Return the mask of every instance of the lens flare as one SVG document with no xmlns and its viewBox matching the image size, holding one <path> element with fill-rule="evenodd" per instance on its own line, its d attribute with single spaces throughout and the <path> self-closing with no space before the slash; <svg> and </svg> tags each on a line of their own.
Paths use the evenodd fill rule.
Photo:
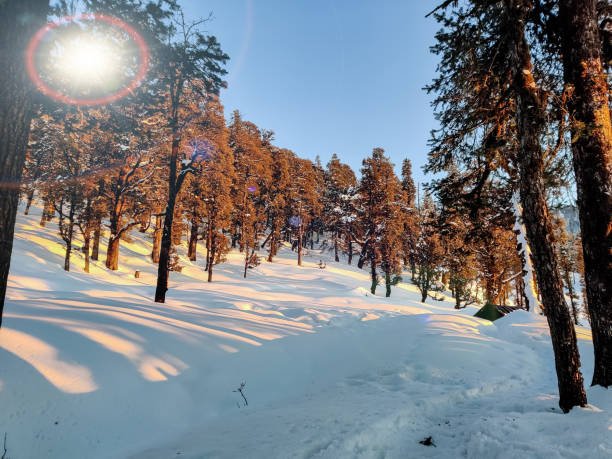
<svg viewBox="0 0 612 459">
<path fill-rule="evenodd" d="M 82 15 L 65 17 L 49 23 L 38 31 L 30 41 L 25 56 L 28 75 L 40 92 L 57 101 L 73 105 L 100 105 L 114 102 L 134 92 L 145 78 L 149 62 L 149 51 L 144 39 L 133 27 L 117 18 L 101 14 L 86 14 Z"/>
<path fill-rule="evenodd" d="M 211 159 L 214 153 L 215 149 L 213 144 L 206 139 L 194 138 L 189 141 L 187 146 L 189 154 L 192 160 L 197 160 L 207 161 Z"/>
</svg>

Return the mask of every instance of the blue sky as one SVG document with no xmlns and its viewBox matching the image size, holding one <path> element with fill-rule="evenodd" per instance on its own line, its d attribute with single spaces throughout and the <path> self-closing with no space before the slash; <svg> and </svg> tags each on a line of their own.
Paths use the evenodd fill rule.
<svg viewBox="0 0 612 459">
<path fill-rule="evenodd" d="M 207 16 L 211 11 L 215 18 L 204 27 L 208 32 L 217 36 L 223 48 L 231 57 L 227 79 L 229 86 L 221 95 L 228 115 L 238 108 L 246 119 L 275 132 L 276 144 L 292 150 L 301 156 L 314 159 L 319 154 L 324 164 L 334 152 L 358 172 L 363 158 L 371 153 L 373 147 L 382 146 L 399 169 L 403 157 L 413 160 L 415 180 L 422 182 L 426 179 L 420 169 L 426 158 L 428 134 L 435 125 L 428 95 L 421 88 L 434 77 L 436 57 L 428 53 L 437 27 L 433 19 L 424 17 L 436 2 L 417 0 L 181 0 L 189 18 Z"/>
</svg>

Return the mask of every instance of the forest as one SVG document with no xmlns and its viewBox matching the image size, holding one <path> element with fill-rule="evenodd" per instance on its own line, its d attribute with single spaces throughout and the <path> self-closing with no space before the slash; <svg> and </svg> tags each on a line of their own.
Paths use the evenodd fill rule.
<svg viewBox="0 0 612 459">
<path fill-rule="evenodd" d="M 338 151 L 326 162 L 278 145 L 273 126 L 257 126 L 237 110 L 226 114 L 222 96 L 230 57 L 215 36 L 206 31 L 210 17 L 191 21 L 176 0 L 84 0 L 80 2 L 32 0 L 0 0 L 0 171 L 0 325 L 7 292 L 16 221 L 34 212 L 39 231 L 49 231 L 62 248 L 63 271 L 97 277 L 91 268 L 101 263 L 110 272 L 125 269 L 125 244 L 147 240 L 146 262 L 154 266 L 155 280 L 148 300 L 163 309 L 180 291 L 185 259 L 201 268 L 206 282 L 228 288 L 224 267 L 239 260 L 239 275 L 231 282 L 240 289 L 261 269 L 287 256 L 296 267 L 317 266 L 322 274 L 337 266 L 359 269 L 365 294 L 393 300 L 405 285 L 417 292 L 414 301 L 426 305 L 450 304 L 448 314 L 458 314 L 484 306 L 523 309 L 545 322 L 556 384 L 555 398 L 563 413 L 588 405 L 585 383 L 607 388 L 612 384 L 612 132 L 610 117 L 610 70 L 612 63 L 612 6 L 604 0 L 446 0 L 432 5 L 428 17 L 440 30 L 429 42 L 438 62 L 435 79 L 426 86 L 438 126 L 430 132 L 426 162 L 427 183 L 415 183 L 410 156 L 395 165 L 382 147 L 362 152 L 362 168 L 354 171 Z M 93 60 L 80 74 L 65 74 L 57 63 L 36 62 L 66 31 L 106 39 L 123 49 L 115 82 L 88 86 L 102 71 Z M 593 348 L 579 347 L 578 327 L 588 327 Z M 584 374 L 580 363 L 586 348 L 593 360 L 592 374 Z M 34 49 L 30 38 L 44 29 Z M 29 48 L 34 55 L 32 63 L 22 57 Z"/>
</svg>

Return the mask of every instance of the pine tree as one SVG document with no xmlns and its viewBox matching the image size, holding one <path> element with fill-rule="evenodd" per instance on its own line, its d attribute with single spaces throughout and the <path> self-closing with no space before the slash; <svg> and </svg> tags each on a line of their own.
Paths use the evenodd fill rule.
<svg viewBox="0 0 612 459">
<path fill-rule="evenodd" d="M 559 0 L 559 30 L 565 81 L 569 90 L 568 107 L 572 137 L 572 147 L 585 267 L 585 277 L 595 357 L 595 363 L 592 384 L 607 387 L 612 385 L 612 240 L 611 234 L 612 222 L 612 127 L 609 100 L 610 90 L 602 62 L 602 48 L 598 27 L 597 0 Z"/>
<path fill-rule="evenodd" d="M 351 190 L 355 188 L 357 181 L 354 173 L 349 166 L 341 162 L 336 154 L 333 154 L 331 159 L 328 163 L 325 173 L 325 186 L 323 194 L 323 220 L 327 231 L 331 233 L 335 261 L 339 262 L 339 250 L 343 238 L 346 243 L 348 252 L 352 237 L 349 225 L 353 217 Z"/>
<path fill-rule="evenodd" d="M 374 148 L 371 157 L 364 159 L 361 171 L 362 176 L 359 187 L 359 218 L 364 229 L 364 242 L 358 266 L 363 267 L 367 262 L 370 266 L 371 284 L 370 290 L 373 295 L 379 282 L 377 269 L 381 268 L 385 275 L 386 295 L 390 296 L 390 287 L 393 282 L 392 276 L 400 271 L 401 243 L 400 238 L 403 220 L 402 209 L 402 197 L 401 185 L 394 172 L 392 163 L 384 154 L 384 150 L 380 148 Z"/>
<path fill-rule="evenodd" d="M 541 143 L 547 133 L 550 107 L 548 93 L 539 85 L 550 81 L 538 78 L 546 72 L 534 67 L 530 46 L 526 37 L 526 27 L 532 19 L 533 4 L 528 0 L 507 0 L 502 2 L 484 3 L 474 1 L 463 7 L 452 8 L 450 13 L 435 13 L 445 29 L 437 35 L 438 43 L 433 50 L 443 55 L 439 70 L 441 75 L 430 88 L 440 93 L 436 103 L 443 128 L 433 141 L 434 160 L 441 164 L 458 155 L 473 165 L 480 176 L 470 200 L 475 211 L 479 208 L 480 191 L 490 175 L 497 170 L 503 170 L 518 180 L 525 227 L 532 250 L 539 289 L 551 332 L 560 394 L 560 407 L 567 412 L 574 406 L 583 406 L 586 402 L 580 370 L 580 361 L 573 324 L 563 296 L 563 289 L 555 252 L 552 245 L 553 237 L 546 199 L 544 150 Z M 555 149 L 551 148 L 546 155 L 554 157 Z M 480 157 L 485 158 L 483 162 L 473 160 Z M 444 2 L 443 7 L 448 7 L 452 2 Z M 473 151 L 481 153 L 474 158 Z"/>
<path fill-rule="evenodd" d="M 29 40 L 36 30 L 44 24 L 49 6 L 48 0 L 6 0 L 0 3 L 0 89 L 0 155 L 0 218 L 0 326 L 1 322 L 12 250 L 14 230 L 19 194 L 19 187 L 26 151 L 31 119 L 33 114 L 32 105 L 32 95 L 33 87 L 27 77 L 23 58 Z"/>
<path fill-rule="evenodd" d="M 318 192 L 317 182 L 318 180 L 315 165 L 309 160 L 300 158 L 294 155 L 289 162 L 290 183 L 287 189 L 287 204 L 288 226 L 292 231 L 294 235 L 297 254 L 297 265 L 302 266 L 303 247 L 306 239 L 306 232 L 321 210 L 321 198 Z"/>
<path fill-rule="evenodd" d="M 267 207 L 267 218 L 269 230 L 268 240 L 269 246 L 268 262 L 272 262 L 278 252 L 282 239 L 282 233 L 286 229 L 287 217 L 287 199 L 288 191 L 291 181 L 289 164 L 293 155 L 291 151 L 274 147 L 270 144 L 265 147 L 269 148 L 272 160 L 272 177 L 268 191 L 269 201 Z"/>
<path fill-rule="evenodd" d="M 201 159 L 195 157 L 187 158 L 179 164 L 183 127 L 198 110 L 198 98 L 205 100 L 208 94 L 217 94 L 220 88 L 225 85 L 222 78 L 226 72 L 222 67 L 229 58 L 221 49 L 216 37 L 205 35 L 198 30 L 201 21 L 189 24 L 185 22 L 184 14 L 179 10 L 175 17 L 174 23 L 179 25 L 169 27 L 159 70 L 159 78 L 167 103 L 167 125 L 170 132 L 171 144 L 168 162 L 169 171 L 168 182 L 168 197 L 162 234 L 155 301 L 163 303 L 168 289 L 170 255 L 172 244 L 172 232 L 176 202 L 185 178 Z"/>
<path fill-rule="evenodd" d="M 239 112 L 234 111 L 229 129 L 229 143 L 234 155 L 235 180 L 232 186 L 233 207 L 232 220 L 232 246 L 238 244 L 245 257 L 244 270 L 243 276 L 246 277 L 249 266 L 253 267 L 257 262 L 257 257 L 256 253 L 259 247 L 259 238 L 262 234 L 265 223 L 265 195 L 270 183 L 271 175 L 271 159 L 268 149 L 263 147 L 261 132 L 254 124 L 243 120 Z"/>
<path fill-rule="evenodd" d="M 402 249 L 404 266 L 410 266 L 411 272 L 411 277 L 413 281 L 415 280 L 416 268 L 415 260 L 416 240 L 417 229 L 416 194 L 416 189 L 412 175 L 412 162 L 408 159 L 403 160 L 401 174 L 402 178 L 401 182 L 404 195 L 403 222 Z"/>
<path fill-rule="evenodd" d="M 421 294 L 421 301 L 425 302 L 432 291 L 439 290 L 436 282 L 440 275 L 443 256 L 439 233 L 437 229 L 438 213 L 431 195 L 426 194 L 421 205 L 418 209 L 418 228 L 415 251 L 416 276 L 415 283 Z"/>
<path fill-rule="evenodd" d="M 235 178 L 233 153 L 229 146 L 229 131 L 226 126 L 222 106 L 217 97 L 212 97 L 207 101 L 202 127 L 205 134 L 204 140 L 205 158 L 201 175 L 201 196 L 204 206 L 204 216 L 206 220 L 206 266 L 208 273 L 208 282 L 212 281 L 214 265 L 220 261 L 229 249 L 229 245 L 224 232 L 230 230 L 232 206 L 231 192 L 232 183 Z"/>
</svg>

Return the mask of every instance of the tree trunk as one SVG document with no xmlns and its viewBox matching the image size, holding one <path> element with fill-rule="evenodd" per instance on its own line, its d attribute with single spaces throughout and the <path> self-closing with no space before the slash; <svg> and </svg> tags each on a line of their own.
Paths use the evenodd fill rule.
<svg viewBox="0 0 612 459">
<path fill-rule="evenodd" d="M 348 243 L 348 264 L 350 265 L 352 264 L 353 252 L 353 242 L 351 236 L 349 236 Z"/>
<path fill-rule="evenodd" d="M 545 110 L 546 104 L 545 94 L 539 90 L 534 79 L 529 47 L 525 37 L 524 22 L 528 8 L 521 0 L 506 0 L 510 7 L 508 13 L 509 33 L 512 44 L 510 62 L 514 75 L 514 89 L 516 93 L 518 135 L 520 143 L 520 150 L 518 156 L 520 197 L 523 209 L 523 216 L 529 243 L 532 250 L 536 275 L 543 304 L 550 330 L 554 353 L 560 398 L 559 406 L 565 413 L 575 406 L 585 406 L 587 402 L 580 366 L 580 359 L 575 331 L 563 292 L 563 286 L 553 245 L 553 232 L 545 197 L 545 190 L 543 178 L 544 160 L 540 140 L 545 128 L 546 116 Z"/>
<path fill-rule="evenodd" d="M 370 260 L 371 268 L 371 292 L 374 296 L 375 293 L 378 281 L 377 277 L 376 262 L 376 256 L 374 251 L 374 247 L 372 247 L 371 250 Z"/>
<path fill-rule="evenodd" d="M 12 251 L 15 222 L 18 204 L 21 177 L 29 133 L 30 122 L 32 117 L 32 105 L 31 100 L 32 86 L 26 74 L 23 57 L 29 40 L 35 31 L 45 23 L 49 0 L 6 0 L 0 3 L 0 41 L 2 48 L 0 52 L 0 223 L 0 326 L 1 322 Z"/>
<path fill-rule="evenodd" d="M 51 221 L 55 212 L 53 199 L 46 195 L 43 201 L 43 208 L 41 216 L 40 223 L 39 223 L 41 227 L 45 227 L 47 222 Z"/>
<path fill-rule="evenodd" d="M 191 225 L 189 242 L 188 249 L 188 257 L 190 261 L 196 261 L 197 246 L 198 236 L 198 225 L 196 221 L 192 219 Z"/>
<path fill-rule="evenodd" d="M 120 241 L 119 224 L 121 219 L 121 215 L 117 209 L 117 205 L 116 204 L 110 215 L 110 233 L 108 243 L 106 259 L 105 264 L 108 269 L 114 270 L 118 270 L 119 250 Z"/>
<path fill-rule="evenodd" d="M 247 276 L 247 272 L 249 264 L 250 259 L 252 258 L 255 252 L 255 251 L 254 247 L 251 252 L 251 255 L 249 255 L 249 249 L 248 245 L 249 244 L 245 245 L 245 258 L 244 273 L 243 277 L 246 278 Z"/>
<path fill-rule="evenodd" d="M 211 241 L 210 258 L 208 262 L 208 275 L 207 280 L 208 282 L 212 282 L 213 270 L 215 253 L 216 252 L 215 248 L 216 244 L 214 238 L 211 237 Z"/>
<path fill-rule="evenodd" d="M 517 192 L 513 197 L 513 201 L 515 222 L 514 231 L 517 235 L 517 250 L 521 263 L 523 275 L 523 287 L 521 292 L 523 295 L 520 302 L 526 309 L 535 314 L 539 313 L 541 309 L 536 290 L 536 285 L 533 273 L 533 265 L 531 259 L 531 251 L 527 240 L 525 227 L 522 221 L 522 207 L 520 203 L 520 198 Z"/>
<path fill-rule="evenodd" d="M 159 259 L 157 283 L 155 295 L 155 302 L 164 303 L 166 294 L 168 287 L 170 255 L 172 243 L 172 232 L 176 200 L 176 196 L 179 190 L 177 190 L 177 161 L 180 141 L 176 133 L 174 133 L 171 152 L 169 177 L 168 186 L 168 200 L 164 220 L 164 224 L 161 238 L 160 255 Z"/>
<path fill-rule="evenodd" d="M 276 254 L 277 250 L 277 242 L 276 229 L 272 228 L 270 243 L 269 255 L 268 256 L 267 261 L 271 263 L 273 260 L 273 258 Z"/>
<path fill-rule="evenodd" d="M 64 270 L 66 271 L 70 271 L 70 261 L 71 255 L 75 221 L 74 222 L 76 200 L 75 193 L 72 193 L 70 202 L 69 206 L 68 225 L 65 235 L 65 239 L 66 247 L 65 251 Z"/>
<path fill-rule="evenodd" d="M 335 262 L 339 262 L 338 247 L 338 236 L 339 236 L 338 232 L 335 232 L 334 237 L 334 256 Z"/>
<path fill-rule="evenodd" d="M 560 29 L 562 36 L 562 50 L 565 81 L 571 94 L 568 103 L 571 125 L 573 161 L 575 174 L 584 259 L 586 289 L 593 340 L 595 359 L 592 385 L 612 386 L 612 130 L 609 106 L 609 89 L 602 66 L 600 41 L 597 21 L 596 0 L 560 0 L 559 5 Z"/>
<path fill-rule="evenodd" d="M 153 243 L 151 255 L 151 258 L 154 263 L 159 263 L 161 242 L 162 230 L 163 230 L 162 223 L 162 217 L 158 213 L 155 217 L 156 221 L 155 224 L 155 228 L 153 234 Z"/>
<path fill-rule="evenodd" d="M 302 257 L 303 237 L 303 230 L 301 222 L 298 228 L 298 242 L 297 240 L 298 263 L 297 261 L 298 266 L 302 266 Z"/>
<path fill-rule="evenodd" d="M 105 264 L 108 269 L 113 270 L 118 270 L 119 253 L 120 243 L 120 237 L 116 236 L 110 235 L 109 240 L 107 251 L 106 260 Z"/>
<path fill-rule="evenodd" d="M 385 272 L 385 273 L 386 295 L 384 296 L 389 297 L 391 296 L 391 276 L 389 271 L 387 269 Z"/>
<path fill-rule="evenodd" d="M 31 207 L 31 205 L 33 201 L 35 191 L 33 188 L 28 191 L 26 201 L 26 206 L 24 212 L 25 215 L 29 215 L 29 211 Z"/>
<path fill-rule="evenodd" d="M 568 294 L 570 299 L 570 303 L 573 320 L 575 325 L 579 325 L 577 305 L 576 304 L 576 299 L 573 282 L 573 273 L 566 269 L 563 275 L 568 290 Z"/>
<path fill-rule="evenodd" d="M 91 259 L 95 261 L 99 260 L 99 251 L 101 232 L 101 218 L 97 218 L 96 221 L 93 234 L 93 245 L 91 255 Z"/>
<path fill-rule="evenodd" d="M 87 234 L 83 235 L 84 240 L 83 251 L 83 252 L 85 260 L 84 261 L 84 271 L 87 273 L 91 272 L 90 271 L 90 243 L 91 239 L 90 234 Z"/>
</svg>

